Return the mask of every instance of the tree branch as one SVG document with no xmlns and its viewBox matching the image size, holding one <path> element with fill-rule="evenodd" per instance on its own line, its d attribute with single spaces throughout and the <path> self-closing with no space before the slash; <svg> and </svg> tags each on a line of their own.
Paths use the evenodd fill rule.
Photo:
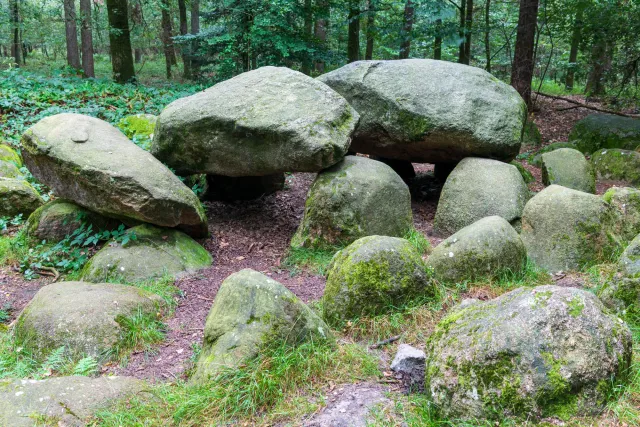
<svg viewBox="0 0 640 427">
<path fill-rule="evenodd" d="M 560 100 L 576 105 L 575 109 L 576 108 L 583 108 L 603 113 L 621 116 L 623 117 L 636 118 L 640 117 L 639 115 L 628 114 L 600 108 L 592 106 L 564 97 L 547 94 L 540 92 L 536 91 L 535 93 L 540 96 L 541 96 L 557 100 Z M 562 111 L 561 109 L 557 111 Z"/>
</svg>

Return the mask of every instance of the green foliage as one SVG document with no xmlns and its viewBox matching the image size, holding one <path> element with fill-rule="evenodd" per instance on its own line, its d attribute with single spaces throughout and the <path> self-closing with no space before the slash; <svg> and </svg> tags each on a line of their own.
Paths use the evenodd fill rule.
<svg viewBox="0 0 640 427">
<path fill-rule="evenodd" d="M 16 227 L 21 225 L 24 223 L 23 214 L 18 214 L 18 215 L 12 218 L 6 217 L 1 217 L 0 220 L 0 232 L 6 232 L 10 225 Z"/>
<path fill-rule="evenodd" d="M 166 325 L 160 321 L 159 317 L 160 313 L 150 314 L 144 313 L 140 309 L 134 316 L 120 316 L 115 319 L 121 328 L 121 334 L 117 344 L 112 348 L 112 352 L 108 356 L 117 360 L 123 360 L 132 350 L 143 351 L 149 351 L 153 345 L 163 341 L 166 334 Z"/>
<path fill-rule="evenodd" d="M 407 240 L 414 246 L 421 255 L 429 254 L 432 248 L 430 243 L 424 234 L 414 228 L 413 228 L 403 237 Z"/>
<path fill-rule="evenodd" d="M 339 383 L 356 381 L 378 377 L 380 373 L 377 360 L 360 347 L 353 345 L 334 347 L 326 343 L 309 342 L 295 347 L 280 343 L 274 343 L 266 347 L 257 358 L 238 368 L 225 369 L 207 385 L 195 386 L 181 382 L 174 384 L 159 384 L 150 390 L 151 398 L 135 397 L 108 410 L 99 411 L 95 425 L 106 426 L 137 425 L 219 425 L 233 419 L 258 420 L 268 424 L 276 419 L 295 414 L 301 410 L 312 411 L 319 407 L 319 402 L 311 404 L 329 382 Z"/>
<path fill-rule="evenodd" d="M 289 269 L 292 275 L 298 274 L 301 268 L 308 268 L 314 273 L 320 275 L 325 275 L 328 267 L 335 254 L 344 247 L 336 246 L 335 247 L 322 249 L 301 247 L 290 247 L 285 258 L 281 264 L 285 268 Z"/>
</svg>

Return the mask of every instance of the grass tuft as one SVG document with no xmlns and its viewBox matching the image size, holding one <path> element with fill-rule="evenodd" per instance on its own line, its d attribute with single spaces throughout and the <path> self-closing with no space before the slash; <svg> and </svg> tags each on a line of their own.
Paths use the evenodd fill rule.
<svg viewBox="0 0 640 427">
<path fill-rule="evenodd" d="M 281 264 L 282 266 L 290 271 L 292 275 L 298 274 L 302 268 L 311 270 L 314 274 L 323 275 L 327 274 L 327 269 L 334 255 L 344 247 L 342 246 L 336 246 L 328 249 L 319 249 L 300 247 L 291 247 L 288 251 L 285 258 Z"/>
<path fill-rule="evenodd" d="M 430 253 L 432 249 L 430 243 L 423 233 L 414 228 L 412 228 L 404 237 L 404 239 L 408 240 L 418 251 L 421 255 L 426 255 Z"/>
</svg>

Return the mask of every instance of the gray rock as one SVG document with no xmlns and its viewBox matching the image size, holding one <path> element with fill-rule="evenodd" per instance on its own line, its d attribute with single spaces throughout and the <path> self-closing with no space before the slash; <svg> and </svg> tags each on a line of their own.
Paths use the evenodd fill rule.
<svg viewBox="0 0 640 427">
<path fill-rule="evenodd" d="M 424 385 L 424 381 L 426 357 L 425 352 L 407 344 L 400 344 L 390 367 L 395 372 L 403 374 L 403 377 L 408 379 L 411 386 L 423 391 Z"/>
<path fill-rule="evenodd" d="M 45 203 L 34 187 L 30 185 L 26 180 L 18 179 L 0 178 L 0 217 L 13 217 L 21 214 L 25 217 L 29 215 Z"/>
<path fill-rule="evenodd" d="M 630 330 L 622 320 L 609 313 L 594 294 L 575 288 L 551 286 L 541 286 L 532 289 L 520 288 L 490 301 L 471 305 L 461 310 L 456 310 L 441 321 L 427 343 L 426 384 L 431 398 L 445 417 L 470 420 L 483 419 L 503 420 L 507 415 L 529 420 L 556 416 L 566 421 L 569 417 L 599 414 L 603 410 L 615 387 L 626 379 L 624 374 L 630 365 L 632 354 L 632 338 Z"/>
<path fill-rule="evenodd" d="M 143 392 L 145 387 L 144 382 L 133 378 L 123 377 L 107 377 L 91 378 L 79 376 L 72 376 L 44 379 L 46 380 L 0 380 L 0 425 L 8 427 L 28 427 L 39 425 L 44 421 L 48 425 L 52 425 L 64 427 L 79 427 L 87 425 L 95 413 L 115 400 Z"/>
<path fill-rule="evenodd" d="M 300 225 L 291 242 L 292 247 L 332 247 L 338 245 L 346 245 L 364 236 L 375 235 L 402 237 L 413 227 L 411 204 L 411 198 L 408 187 L 396 173 L 387 165 L 367 158 L 355 156 L 347 156 L 342 162 L 320 173 L 312 185 L 306 200 L 304 216 Z"/>
<path fill-rule="evenodd" d="M 61 282 L 42 287 L 24 309 L 17 320 L 14 332 L 19 345 L 34 352 L 37 357 L 42 357 L 61 347 L 65 347 L 66 353 L 71 358 L 78 359 L 87 356 L 103 359 L 108 359 L 113 356 L 110 352 L 120 339 L 123 328 L 120 322 L 121 318 L 135 315 L 139 313 L 154 315 L 162 308 L 163 302 L 160 297 L 132 286 L 112 284 L 93 284 L 81 282 Z"/>
<path fill-rule="evenodd" d="M 515 166 L 495 160 L 476 158 L 467 158 L 460 162 L 448 177 L 442 190 L 435 218 L 434 229 L 438 235 L 448 236 L 469 225 L 485 217 L 496 215 L 503 218 L 513 225 L 517 225 L 521 219 L 523 209 L 529 197 L 529 191 L 519 171 Z"/>
<path fill-rule="evenodd" d="M 408 300 L 420 296 L 429 296 L 435 293 L 434 288 L 420 255 L 413 245 L 404 239 L 384 236 L 367 236 L 356 241 L 335 255 L 328 269 L 327 280 L 322 301 L 323 317 L 331 323 L 338 325 L 344 321 L 366 315 L 376 315 L 381 314 L 401 305 Z"/>
<path fill-rule="evenodd" d="M 187 235 L 177 230 L 159 228 L 144 224 L 130 229 L 126 232 L 133 237 L 124 245 L 114 242 L 107 244 L 91 258 L 82 271 L 82 277 L 84 281 L 97 283 L 110 281 L 129 282 L 144 281 L 168 275 L 176 277 L 208 267 L 212 265 L 212 258 L 208 251 Z"/>
<path fill-rule="evenodd" d="M 627 150 L 615 149 L 603 149 L 596 152 L 592 155 L 591 161 L 597 175 L 601 179 L 620 180 L 625 181 L 635 186 L 640 186 L 640 152 Z"/>
<path fill-rule="evenodd" d="M 486 277 L 495 278 L 507 273 L 517 274 L 521 272 L 526 264 L 527 256 L 525 247 L 519 235 L 505 219 L 497 216 L 490 216 L 482 219 L 460 230 L 439 244 L 428 258 L 427 265 L 432 268 L 437 279 L 444 282 L 461 282 Z"/>
<path fill-rule="evenodd" d="M 603 114 L 592 114 L 576 123 L 569 136 L 569 141 L 574 143 L 577 149 L 587 154 L 593 153 L 603 148 L 618 148 L 628 150 L 634 150 L 640 143 L 640 120 L 613 115 Z"/>
<path fill-rule="evenodd" d="M 625 277 L 636 277 L 640 278 L 640 234 L 634 238 L 626 248 L 618 260 L 618 269 Z"/>
<path fill-rule="evenodd" d="M 563 270 L 577 270 L 608 258 L 615 249 L 608 235 L 613 213 L 611 207 L 598 196 L 552 184 L 532 198 L 525 207 L 522 219 L 522 230 L 521 237 L 525 245 L 529 257 L 539 266 L 553 272 Z"/>
<path fill-rule="evenodd" d="M 60 114 L 45 118 L 29 129 L 22 137 L 23 153 L 25 163 L 36 178 L 51 188 L 58 197 L 70 200 L 86 208 L 106 216 L 131 219 L 166 227 L 178 227 L 195 236 L 206 236 L 208 232 L 205 213 L 197 197 L 170 170 L 151 155 L 128 140 L 118 129 L 99 119 L 76 114 Z"/>
<path fill-rule="evenodd" d="M 531 165 L 539 167 L 542 167 L 542 154 L 549 152 L 556 150 L 560 148 L 576 148 L 575 144 L 566 142 L 553 142 L 537 151 L 534 155 L 530 155 L 528 160 Z"/>
<path fill-rule="evenodd" d="M 343 97 L 321 82 L 287 68 L 264 67 L 237 76 L 196 94 L 173 102 L 163 110 L 158 120 L 152 150 L 154 155 L 182 175 L 202 173 L 229 176 L 258 176 L 292 171 L 315 172 L 339 162 L 349 149 L 352 133 L 358 122 L 358 115 Z"/>
<path fill-rule="evenodd" d="M 606 191 L 602 198 L 611 208 L 613 217 L 608 228 L 609 238 L 618 245 L 617 249 L 622 250 L 640 233 L 640 190 L 635 188 L 627 187 L 612 187 Z"/>
<path fill-rule="evenodd" d="M 385 61 L 366 61 L 354 62 L 318 78 L 345 97 L 360 114 L 361 120 L 353 139 L 351 151 L 421 163 L 453 163 L 472 156 L 494 158 L 511 161 L 519 153 L 522 131 L 526 117 L 526 106 L 515 90 L 479 68 L 466 66 L 449 62 L 420 59 Z"/>
<path fill-rule="evenodd" d="M 30 215 L 26 225 L 26 229 L 29 236 L 41 240 L 45 240 L 50 243 L 59 241 L 70 235 L 85 224 L 86 228 L 90 226 L 95 233 L 102 230 L 114 230 L 118 228 L 121 223 L 117 219 L 109 218 L 83 208 L 71 202 L 62 199 L 58 199 L 47 203 L 39 208 Z"/>
<path fill-rule="evenodd" d="M 542 154 L 542 180 L 545 185 L 557 184 L 569 188 L 589 193 L 595 193 L 595 185 L 596 181 L 593 167 L 581 152 L 577 150 L 569 148 L 561 148 L 550 152 Z"/>
<path fill-rule="evenodd" d="M 332 339 L 328 326 L 308 307 L 280 283 L 254 270 L 244 269 L 227 277 L 222 284 L 207 318 L 204 331 L 204 343 L 192 379 L 196 383 L 204 383 L 214 376 L 224 367 L 235 367 L 244 362 L 257 356 L 264 346 L 281 341 L 293 345 L 309 340 L 323 340 Z"/>
</svg>

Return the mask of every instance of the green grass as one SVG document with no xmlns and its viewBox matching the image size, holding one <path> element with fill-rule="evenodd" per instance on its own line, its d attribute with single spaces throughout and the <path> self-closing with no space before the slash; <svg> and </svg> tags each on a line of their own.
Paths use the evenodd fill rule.
<svg viewBox="0 0 640 427">
<path fill-rule="evenodd" d="M 342 246 L 337 246 L 327 249 L 322 249 L 299 247 L 290 247 L 284 259 L 281 264 L 284 268 L 289 270 L 292 275 L 298 274 L 301 269 L 307 269 L 316 274 L 321 275 L 325 275 L 328 267 L 334 255 L 344 247 Z"/>
<path fill-rule="evenodd" d="M 284 420 L 312 412 L 323 405 L 321 392 L 328 385 L 379 378 L 380 374 L 377 359 L 360 347 L 352 344 L 333 346 L 326 343 L 309 342 L 294 348 L 287 345 L 277 344 L 265 348 L 258 357 L 237 369 L 229 369 L 222 372 L 208 384 L 199 386 L 180 381 L 173 384 L 160 384 L 149 389 L 150 397 L 135 397 L 112 408 L 98 413 L 94 425 L 100 426 L 149 425 L 178 425 L 185 426 L 218 425 L 231 420 L 241 420 L 252 424 L 273 425 L 279 420 Z"/>
<path fill-rule="evenodd" d="M 432 248 L 430 243 L 424 234 L 414 228 L 413 228 L 403 237 L 407 240 L 416 248 L 421 255 L 429 254 Z"/>
<path fill-rule="evenodd" d="M 105 355 L 106 358 L 120 361 L 126 363 L 128 355 L 133 351 L 150 351 L 154 345 L 163 341 L 166 334 L 166 325 L 162 322 L 160 317 L 161 313 L 144 313 L 139 309 L 137 313 L 131 316 L 118 316 L 115 320 L 121 328 L 121 332 L 118 342 L 114 345 L 109 354 Z"/>
<path fill-rule="evenodd" d="M 576 83 L 571 91 L 568 91 L 565 87 L 564 83 L 559 83 L 552 80 L 544 80 L 540 89 L 538 89 L 540 86 L 540 80 L 535 78 L 534 79 L 532 85 L 534 91 L 539 91 L 546 94 L 561 96 L 579 94 L 584 94 L 585 89 L 584 85 Z"/>
</svg>

